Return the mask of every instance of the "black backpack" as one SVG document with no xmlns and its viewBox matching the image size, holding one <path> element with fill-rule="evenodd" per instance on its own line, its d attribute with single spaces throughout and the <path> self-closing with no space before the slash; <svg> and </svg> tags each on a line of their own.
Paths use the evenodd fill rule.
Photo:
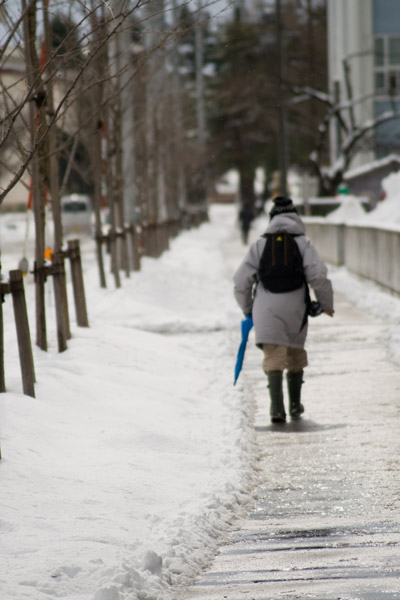
<svg viewBox="0 0 400 600">
<path fill-rule="evenodd" d="M 260 261 L 258 272 L 258 277 L 265 289 L 275 293 L 282 293 L 292 291 L 301 287 L 305 281 L 302 257 L 295 239 L 296 235 L 292 235 L 288 233 L 269 233 L 263 235 L 266 239 L 266 243 Z"/>
</svg>

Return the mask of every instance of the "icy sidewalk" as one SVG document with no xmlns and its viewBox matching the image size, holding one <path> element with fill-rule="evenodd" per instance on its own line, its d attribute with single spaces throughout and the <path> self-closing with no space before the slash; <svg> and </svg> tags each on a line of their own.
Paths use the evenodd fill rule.
<svg viewBox="0 0 400 600">
<path fill-rule="evenodd" d="M 187 600 L 266 600 L 291 599 L 394 600 L 399 598 L 400 514 L 399 441 L 400 419 L 400 367 L 390 360 L 388 342 L 391 323 L 353 306 L 342 296 L 336 295 L 336 315 L 334 319 L 323 316 L 311 321 L 308 348 L 310 365 L 306 371 L 303 397 L 306 411 L 302 421 L 273 426 L 269 424 L 266 381 L 260 367 L 261 352 L 249 343 L 242 385 L 252 388 L 258 403 L 255 426 L 260 449 L 259 482 L 256 502 L 247 517 L 241 520 L 212 565 L 182 599 Z"/>
</svg>

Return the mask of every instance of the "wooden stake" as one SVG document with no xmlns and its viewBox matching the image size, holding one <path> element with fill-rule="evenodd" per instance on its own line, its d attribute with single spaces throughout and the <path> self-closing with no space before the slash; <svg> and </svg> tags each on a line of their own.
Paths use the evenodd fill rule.
<svg viewBox="0 0 400 600">
<path fill-rule="evenodd" d="M 79 240 L 68 240 L 68 257 L 70 258 L 71 272 L 73 286 L 76 314 L 77 322 L 78 326 L 85 327 L 89 326 L 86 304 L 84 286 Z"/>
<path fill-rule="evenodd" d="M 10 289 L 8 283 L 0 283 L 0 394 L 6 391 L 5 381 L 4 362 L 4 329 L 3 308 L 3 304 L 4 298 L 6 293 L 9 293 Z"/>
<path fill-rule="evenodd" d="M 52 270 L 55 300 L 57 328 L 58 351 L 63 353 L 67 348 L 67 338 L 69 330 L 68 303 L 66 292 L 65 279 L 65 269 L 64 256 L 63 252 L 54 252 L 52 255 Z"/>
<path fill-rule="evenodd" d="M 134 222 L 133 221 L 127 229 L 129 234 L 131 250 L 132 263 L 132 267 L 133 271 L 141 271 L 141 259 L 139 249 L 139 235 L 138 231 Z"/>
<path fill-rule="evenodd" d="M 22 271 L 18 270 L 9 271 L 10 283 L 10 290 L 12 295 L 17 335 L 21 370 L 24 395 L 25 394 L 35 398 L 34 384 L 35 380 L 35 375 L 33 357 L 26 304 L 24 288 Z"/>
</svg>

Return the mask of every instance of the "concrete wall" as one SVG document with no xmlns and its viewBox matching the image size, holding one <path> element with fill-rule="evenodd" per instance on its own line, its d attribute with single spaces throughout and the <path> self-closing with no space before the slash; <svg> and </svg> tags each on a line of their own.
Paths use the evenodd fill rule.
<svg viewBox="0 0 400 600">
<path fill-rule="evenodd" d="M 344 264 L 344 251 L 345 245 L 344 240 L 345 226 L 341 224 L 335 224 L 329 223 L 324 220 L 310 219 L 304 219 L 306 227 L 306 233 L 321 256 L 325 261 L 336 266 L 340 266 Z"/>
<path fill-rule="evenodd" d="M 323 259 L 325 261 L 336 266 L 345 266 L 350 272 L 373 281 L 396 293 L 400 293 L 400 231 L 372 227 L 329 223 L 321 221 L 305 219 L 306 229 L 307 234 Z"/>
</svg>

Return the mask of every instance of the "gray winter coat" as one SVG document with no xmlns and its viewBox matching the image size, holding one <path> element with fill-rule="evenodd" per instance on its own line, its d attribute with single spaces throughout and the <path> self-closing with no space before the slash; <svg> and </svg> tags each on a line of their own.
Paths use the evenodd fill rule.
<svg viewBox="0 0 400 600">
<path fill-rule="evenodd" d="M 257 284 L 253 301 L 252 292 L 255 281 L 261 256 L 266 242 L 266 238 L 260 238 L 252 246 L 234 276 L 234 291 L 235 297 L 244 314 L 252 313 L 257 345 L 268 344 L 274 344 L 303 349 L 307 334 L 307 324 L 301 328 L 306 309 L 305 292 L 305 285 L 291 292 L 275 293 L 266 290 L 261 283 Z M 317 299 L 320 303 L 323 311 L 333 310 L 333 294 L 331 282 L 327 277 L 327 268 L 308 238 L 304 236 L 305 230 L 303 222 L 296 213 L 286 213 L 276 216 L 272 219 L 266 231 L 268 233 L 285 232 L 293 234 L 304 234 L 294 238 L 299 247 L 303 260 L 305 279 L 314 291 Z"/>
</svg>

